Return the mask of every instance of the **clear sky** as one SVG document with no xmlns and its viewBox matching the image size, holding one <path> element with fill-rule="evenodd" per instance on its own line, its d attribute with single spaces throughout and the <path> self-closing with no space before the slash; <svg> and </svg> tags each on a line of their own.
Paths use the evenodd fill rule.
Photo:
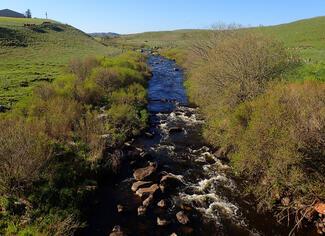
<svg viewBox="0 0 325 236">
<path fill-rule="evenodd" d="M 129 33 L 190 28 L 208 28 L 212 25 L 219 22 L 228 23 L 236 23 L 248 26 L 263 25 L 271 25 L 289 22 L 300 19 L 318 16 L 325 15 L 325 0 L 0 0 L 0 9 L 8 8 L 16 11 L 23 12 L 29 7 L 32 11 L 34 17 L 45 17 L 45 12 L 48 12 L 49 18 L 57 20 L 61 22 L 70 24 L 86 32 L 106 32 Z"/>
</svg>

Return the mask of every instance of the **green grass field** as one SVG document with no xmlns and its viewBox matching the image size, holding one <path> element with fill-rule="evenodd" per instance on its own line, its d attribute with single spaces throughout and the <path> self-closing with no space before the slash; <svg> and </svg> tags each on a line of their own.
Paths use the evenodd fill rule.
<svg viewBox="0 0 325 236">
<path fill-rule="evenodd" d="M 51 81 L 63 72 L 66 65 L 71 58 L 84 57 L 90 55 L 105 55 L 114 52 L 112 48 L 106 47 L 83 32 L 70 26 L 51 21 L 51 24 L 41 25 L 45 20 L 41 19 L 11 18 L 0 17 L 0 53 L 1 57 L 0 64 L 0 105 L 10 106 L 16 102 L 30 94 L 31 88 L 40 81 Z M 25 28 L 24 24 L 36 24 Z"/>
</svg>

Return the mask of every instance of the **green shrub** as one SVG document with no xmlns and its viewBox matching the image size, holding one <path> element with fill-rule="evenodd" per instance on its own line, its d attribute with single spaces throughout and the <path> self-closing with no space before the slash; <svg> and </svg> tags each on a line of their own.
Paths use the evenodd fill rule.
<svg viewBox="0 0 325 236">
<path fill-rule="evenodd" d="M 131 105 L 135 107 L 142 107 L 146 104 L 146 100 L 147 94 L 145 89 L 142 85 L 138 84 L 133 84 L 131 85 L 125 89 L 121 89 L 113 92 L 111 96 L 110 97 L 110 102 L 117 105 L 120 104 L 124 104 Z"/>
<path fill-rule="evenodd" d="M 107 111 L 109 121 L 108 125 L 111 131 L 113 140 L 122 141 L 126 140 L 129 136 L 134 135 L 138 135 L 141 129 L 145 128 L 148 116 L 145 110 L 138 112 L 133 106 L 125 104 L 121 104 L 115 105 L 115 104 Z"/>
<path fill-rule="evenodd" d="M 311 81 L 307 81 L 300 83 L 284 84 L 278 84 L 269 89 L 265 94 L 237 109 L 230 129 L 234 130 L 230 141 L 236 146 L 235 150 L 231 157 L 235 170 L 249 181 L 249 190 L 258 197 L 261 209 L 271 209 L 274 203 L 284 197 L 289 197 L 291 201 L 291 208 L 297 208 L 311 204 L 317 199 L 325 199 L 325 190 L 321 187 L 325 177 L 324 173 L 325 143 L 325 85 L 319 82 Z"/>
</svg>

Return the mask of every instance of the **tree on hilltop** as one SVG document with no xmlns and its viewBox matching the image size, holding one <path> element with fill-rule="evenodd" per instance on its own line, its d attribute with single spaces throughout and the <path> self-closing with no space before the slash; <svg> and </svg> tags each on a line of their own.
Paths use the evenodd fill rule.
<svg viewBox="0 0 325 236">
<path fill-rule="evenodd" d="M 30 9 L 28 9 L 25 13 L 26 18 L 32 18 L 32 14 Z"/>
</svg>

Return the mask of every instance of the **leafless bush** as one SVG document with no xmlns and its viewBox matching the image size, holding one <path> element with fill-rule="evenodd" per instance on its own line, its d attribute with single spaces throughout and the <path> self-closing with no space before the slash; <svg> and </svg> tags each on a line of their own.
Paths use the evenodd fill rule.
<svg viewBox="0 0 325 236">
<path fill-rule="evenodd" d="M 100 120 L 100 116 L 96 113 L 92 112 L 89 112 L 81 119 L 80 120 L 76 131 L 79 137 L 82 142 L 88 144 L 88 145 L 90 149 L 90 161 L 95 161 L 101 158 L 105 147 L 105 141 L 101 136 L 105 134 L 105 130 L 104 123 L 106 121 Z"/>
<path fill-rule="evenodd" d="M 69 72 L 75 74 L 80 81 L 84 81 L 90 74 L 92 70 L 100 64 L 98 60 L 96 58 L 92 57 L 89 57 L 83 60 L 79 59 L 74 59 L 70 61 L 68 68 Z"/>
<path fill-rule="evenodd" d="M 49 225 L 49 230 L 48 228 L 49 235 L 60 236 L 73 236 L 76 230 L 79 229 L 84 226 L 74 215 L 70 215 L 64 219 L 53 223 L 54 224 Z"/>
<path fill-rule="evenodd" d="M 280 74 L 288 67 L 289 61 L 289 56 L 282 44 L 273 40 L 242 30 L 225 30 L 215 32 L 211 38 L 203 44 L 196 44 L 193 48 L 193 53 L 200 58 L 203 74 L 209 85 L 213 85 L 218 94 L 222 94 L 225 89 L 232 90 L 231 94 L 233 106 L 246 100 L 254 97 L 263 91 L 267 82 Z"/>
<path fill-rule="evenodd" d="M 42 171 L 51 155 L 51 150 L 46 137 L 42 132 L 43 127 L 35 122 L 29 122 L 29 123 L 19 120 L 5 119 L 0 121 L 0 127 L 1 131 L 0 138 L 0 194 L 19 196 L 35 181 L 40 177 Z"/>
</svg>

